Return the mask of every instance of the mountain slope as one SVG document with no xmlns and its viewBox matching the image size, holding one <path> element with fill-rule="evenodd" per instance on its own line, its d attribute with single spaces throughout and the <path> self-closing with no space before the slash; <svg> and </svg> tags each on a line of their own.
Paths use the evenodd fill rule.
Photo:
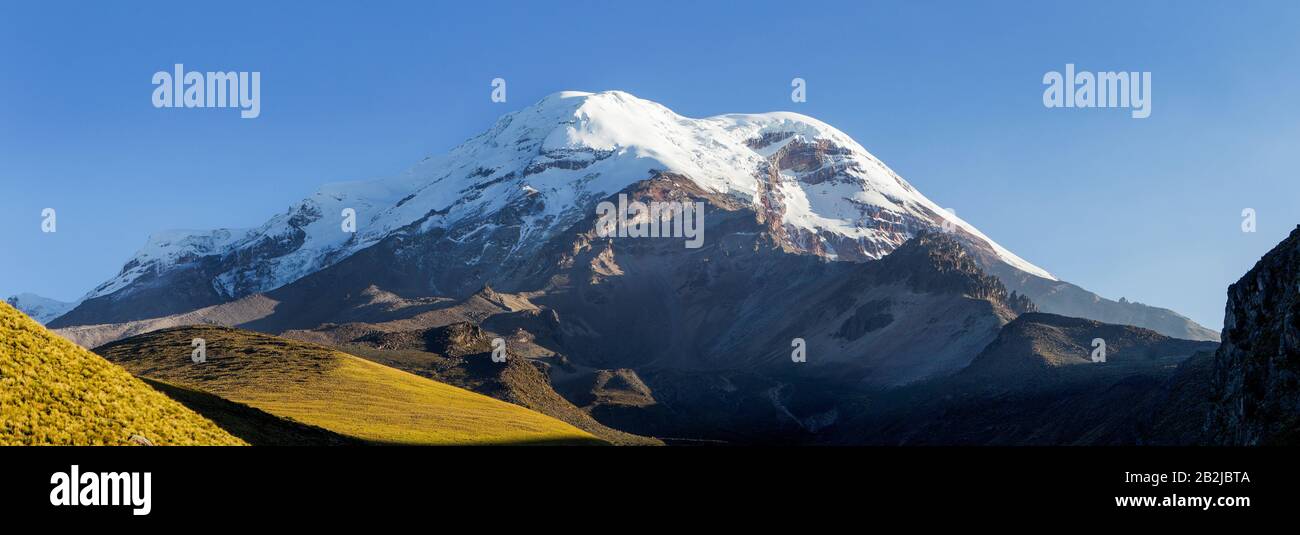
<svg viewBox="0 0 1300 535">
<path fill-rule="evenodd" d="M 684 248 L 675 240 L 599 238 L 591 221 L 574 227 L 572 237 L 550 243 L 540 251 L 533 283 L 544 289 L 532 302 L 554 311 L 558 320 L 549 337 L 553 348 L 578 364 L 603 369 L 656 367 L 686 370 L 777 370 L 781 373 L 810 374 L 828 373 L 873 384 L 895 384 L 959 370 L 996 335 L 997 330 L 1024 308 L 994 279 L 981 272 L 963 245 L 948 234 L 924 234 L 875 263 L 831 262 L 817 256 L 788 254 L 780 240 L 754 219 L 753 207 L 696 191 L 713 209 L 706 212 L 704 234 L 718 237 L 699 249 Z M 627 190 L 630 199 L 670 198 L 691 191 L 690 184 L 664 177 Z M 790 367 L 791 343 L 799 337 L 810 347 L 807 366 Z"/>
<path fill-rule="evenodd" d="M 683 248 L 679 240 L 601 238 L 595 233 L 596 215 L 589 214 L 536 249 L 525 264 L 498 272 L 511 286 L 535 293 L 534 303 L 559 314 L 555 333 L 535 332 L 552 351 L 595 369 L 655 366 L 700 370 L 779 366 L 788 361 L 792 338 L 804 338 L 817 352 L 807 372 L 832 364 L 853 367 L 852 376 L 873 384 L 904 382 L 960 369 L 1019 311 L 1002 285 L 982 272 L 968 247 L 951 235 L 936 232 L 916 242 L 925 253 L 889 255 L 876 262 L 832 262 L 816 255 L 794 254 L 757 219 L 753 206 L 703 191 L 683 177 L 665 176 L 635 184 L 622 192 L 634 199 L 697 199 L 707 204 L 704 234 L 716 237 L 697 249 Z M 417 293 L 417 285 L 441 273 L 424 271 L 429 262 L 447 258 L 442 241 L 414 243 L 388 237 L 384 242 L 274 291 L 202 310 L 208 312 L 131 324 L 61 329 L 61 333 L 86 343 L 180 323 L 212 322 L 272 333 L 315 328 L 324 323 L 389 322 L 452 309 L 444 301 L 399 297 Z M 447 321 L 481 321 L 488 316 L 476 315 Z M 444 324 L 413 322 L 407 330 Z M 494 315 L 499 308 L 488 306 L 476 314 Z M 534 322 L 525 330 L 555 330 Z M 946 276 L 956 279 L 950 284 L 938 282 Z"/>
<path fill-rule="evenodd" d="M 996 279 L 983 274 L 956 239 L 942 233 L 918 236 L 877 263 L 829 262 L 815 256 L 787 254 L 758 228 L 744 207 L 707 217 L 706 233 L 725 237 L 698 249 L 686 249 L 669 240 L 605 240 L 581 232 L 568 247 L 557 241 L 558 259 L 543 253 L 543 264 L 560 266 L 538 275 L 551 283 L 532 301 L 543 309 L 536 318 L 517 318 L 517 324 L 535 336 L 538 343 L 565 355 L 575 370 L 554 378 L 560 390 L 607 425 L 643 434 L 676 438 L 782 443 L 813 435 L 849 413 L 845 404 L 863 392 L 957 372 L 994 338 L 1001 326 L 1033 305 L 1008 293 Z M 631 377 L 634 372 L 652 394 L 636 404 L 599 397 L 601 376 Z M 796 337 L 806 345 L 806 362 L 794 362 L 790 356 Z"/>
<path fill-rule="evenodd" d="M 1009 289 L 1029 297 L 1044 311 L 1064 316 L 1085 318 L 1105 323 L 1142 327 L 1173 338 L 1206 341 L 1219 341 L 1219 333 L 1204 327 L 1186 317 L 1171 310 L 1128 301 L 1122 298 L 1118 301 L 1104 298 L 1069 282 L 1043 279 L 1014 269 L 1004 265 L 984 263 L 985 269 L 1004 282 Z"/>
<path fill-rule="evenodd" d="M 324 446 L 365 445 L 364 441 L 336 433 L 317 427 L 300 423 L 288 418 L 283 418 L 249 406 L 227 400 L 211 394 L 150 379 L 141 379 L 147 384 L 202 416 L 211 420 L 224 430 L 253 446 Z"/>
<path fill-rule="evenodd" d="M 196 326 L 161 330 L 99 347 L 95 351 L 140 376 L 185 388 L 202 391 L 276 415 L 376 444 L 496 444 L 601 443 L 589 434 L 564 423 L 523 408 L 319 346 L 251 332 L 212 326 Z M 190 360 L 191 339 L 202 338 L 207 342 L 207 362 L 195 363 Z"/>
<path fill-rule="evenodd" d="M 218 426 L 158 392 L 113 364 L 51 333 L 8 304 L 0 304 L 0 445 L 127 445 L 145 441 L 158 445 L 240 445 L 244 442 L 222 430 Z"/>
<path fill-rule="evenodd" d="M 1040 313 L 1029 313 L 1008 324 L 969 367 L 956 374 L 877 394 L 867 401 L 860 415 L 835 428 L 831 441 L 838 443 L 904 445 L 1059 445 L 1204 444 L 1203 426 L 1209 401 L 1204 395 L 1206 355 L 1216 347 L 1212 342 L 1171 339 L 1149 330 Z M 1091 361 L 1092 339 L 1106 339 L 1108 351 L 1105 363 Z"/>
<path fill-rule="evenodd" d="M 971 376 L 1018 375 L 1022 377 L 1052 368 L 1081 365 L 1106 366 L 1157 365 L 1163 359 L 1174 358 L 1178 361 L 1199 351 L 1212 351 L 1217 347 L 1215 343 L 1170 338 L 1149 330 L 1123 325 L 1107 324 L 1091 320 L 1041 313 L 1023 314 L 1002 329 L 996 339 L 978 355 L 962 373 Z M 1097 338 L 1105 342 L 1106 356 L 1104 362 L 1093 362 L 1092 354 L 1096 348 L 1093 343 Z"/>
<path fill-rule="evenodd" d="M 58 327 L 140 320 L 182 313 L 275 289 L 368 250 L 375 257 L 401 260 L 409 274 L 396 281 L 372 281 L 404 296 L 442 296 L 462 298 L 486 284 L 516 292 L 508 273 L 526 269 L 538 248 L 592 212 L 597 202 L 638 182 L 660 176 L 680 176 L 705 193 L 750 207 L 756 218 L 786 250 L 835 260 L 864 261 L 879 259 L 918 233 L 947 227 L 968 246 L 985 269 L 1004 279 L 1005 285 L 1044 303 L 1045 309 L 1114 320 L 1107 307 L 1076 305 L 1096 296 L 1086 292 L 1052 300 L 1055 278 L 989 239 L 972 226 L 940 208 L 842 132 L 812 118 L 792 113 L 736 114 L 697 119 L 683 117 L 658 104 L 616 91 L 600 93 L 558 92 L 528 108 L 502 117 L 493 128 L 443 155 L 427 159 L 401 177 L 381 181 L 329 185 L 253 230 L 172 231 L 154 235 L 117 276 L 89 292 L 84 303 L 53 324 Z M 1130 315 L 1133 321 L 1173 334 L 1201 333 L 1184 318 L 1162 309 Z M 357 211 L 357 233 L 341 230 L 343 209 Z"/>
<path fill-rule="evenodd" d="M 399 298 L 370 284 L 406 272 L 400 261 L 379 262 L 367 251 L 261 297 L 274 306 L 244 306 L 243 327 L 347 347 L 375 360 L 475 390 L 498 382 L 496 378 L 461 373 L 460 359 L 428 354 L 427 330 L 466 321 L 510 338 L 513 355 L 521 338 L 564 361 L 548 359 L 550 376 L 571 403 L 588 408 L 600 423 L 616 428 L 637 421 L 636 432 L 672 437 L 743 441 L 788 440 L 787 435 L 809 433 L 836 420 L 836 406 L 865 387 L 887 386 L 957 372 L 994 338 L 1003 325 L 1033 305 L 981 271 L 963 244 L 947 234 L 924 234 L 875 263 L 831 262 L 813 255 L 789 254 L 756 222 L 750 207 L 733 203 L 708 215 L 705 233 L 722 237 L 699 249 L 685 249 L 678 241 L 597 238 L 593 215 L 541 248 L 534 259 L 539 269 L 518 274 L 519 284 L 537 289 L 522 295 L 483 290 L 460 302 Z M 603 372 L 640 375 L 660 403 L 592 403 L 588 378 L 599 378 Z M 683 193 L 693 186 L 664 177 L 627 190 L 634 198 Z M 792 339 L 804 338 L 809 352 L 806 364 L 790 362 Z M 511 399 L 562 418 L 548 407 Z M 239 317 L 215 312 L 209 319 Z M 353 349 L 347 344 L 364 344 L 374 349 Z M 231 308 L 249 298 L 215 308 Z"/>
</svg>

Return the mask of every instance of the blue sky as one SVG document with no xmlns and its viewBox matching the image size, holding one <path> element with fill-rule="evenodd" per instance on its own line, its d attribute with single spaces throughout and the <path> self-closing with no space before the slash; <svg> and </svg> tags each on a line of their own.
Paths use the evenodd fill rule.
<svg viewBox="0 0 1300 535">
<path fill-rule="evenodd" d="M 165 229 L 255 226 L 324 183 L 393 175 L 488 128 L 496 117 L 559 90 L 625 90 L 691 116 L 784 110 L 810 114 L 847 132 L 925 193 L 1022 257 L 1102 295 L 1173 308 L 1214 329 L 1221 326 L 1226 287 L 1300 222 L 1300 4 L 1293 2 L 967 2 L 726 3 L 697 1 L 684 3 L 324 2 L 117 3 L 113 5 L 0 2 L 0 268 L 0 295 L 29 291 L 70 301 L 113 275 L 152 232 Z M 235 110 L 153 109 L 151 75 L 176 63 L 198 70 L 261 71 L 261 118 L 242 121 Z M 1152 117 L 1135 121 L 1126 110 L 1044 108 L 1042 75 L 1068 63 L 1082 70 L 1152 71 Z M 59 210 L 58 233 L 40 233 L 40 211 L 47 206 Z M 1241 233 L 1240 212 L 1249 206 L 1258 212 L 1258 233 Z M 490 102 L 490 79 L 508 80 L 508 103 Z M 808 102 L 790 102 L 790 79 L 807 79 Z"/>
</svg>

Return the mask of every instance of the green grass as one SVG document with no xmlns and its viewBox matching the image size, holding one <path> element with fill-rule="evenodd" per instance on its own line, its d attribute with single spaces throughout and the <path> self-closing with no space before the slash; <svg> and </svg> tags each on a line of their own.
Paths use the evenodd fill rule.
<svg viewBox="0 0 1300 535">
<path fill-rule="evenodd" d="M 603 442 L 571 425 L 527 409 L 320 346 L 247 331 L 211 326 L 195 326 L 162 330 L 109 344 L 96 351 L 137 375 L 184 388 L 206 392 L 280 417 L 373 443 L 390 444 L 598 444 Z M 204 338 L 207 343 L 207 362 L 195 364 L 190 358 L 192 338 Z"/>
<path fill-rule="evenodd" d="M 7 304 L 0 302 L 0 445 L 130 445 L 132 436 L 138 435 L 157 445 L 243 445 L 243 441 L 229 434 L 215 424 L 153 389 L 124 370 L 56 335 Z"/>
</svg>

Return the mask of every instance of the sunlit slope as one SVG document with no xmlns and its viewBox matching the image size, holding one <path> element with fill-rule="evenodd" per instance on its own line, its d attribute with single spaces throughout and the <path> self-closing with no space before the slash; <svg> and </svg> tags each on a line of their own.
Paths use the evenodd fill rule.
<svg viewBox="0 0 1300 535">
<path fill-rule="evenodd" d="M 229 434 L 208 420 L 153 389 L 124 370 L 52 333 L 8 304 L 0 303 L 0 445 L 131 445 L 135 435 L 157 445 L 240 445 L 244 442 Z"/>
<path fill-rule="evenodd" d="M 98 348 L 97 352 L 140 376 L 203 391 L 283 417 L 375 443 L 398 444 L 511 444 L 602 443 L 593 436 L 559 420 L 510 404 L 320 346 L 247 331 L 213 326 L 196 326 L 168 329 L 130 338 Z M 206 362 L 196 363 L 191 360 L 191 341 L 197 337 L 206 340 Z"/>
</svg>

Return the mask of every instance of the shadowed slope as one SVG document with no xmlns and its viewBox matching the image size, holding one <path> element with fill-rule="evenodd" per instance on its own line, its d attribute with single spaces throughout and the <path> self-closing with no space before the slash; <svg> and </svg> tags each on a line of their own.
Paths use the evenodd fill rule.
<svg viewBox="0 0 1300 535">
<path fill-rule="evenodd" d="M 1171 359 L 1173 364 L 1198 351 L 1215 350 L 1216 343 L 1170 338 L 1147 329 L 1043 313 L 1028 313 L 1006 325 L 995 340 L 977 356 L 963 373 L 969 375 L 1029 374 L 1051 368 L 1081 365 L 1094 365 L 1091 354 L 1101 346 L 1093 343 L 1098 339 L 1104 341 L 1106 352 L 1105 366 L 1131 366 L 1158 365 L 1162 360 Z"/>
<path fill-rule="evenodd" d="M 900 445 L 1070 445 L 1197 444 L 1205 441 L 1198 429 L 1205 419 L 1205 355 L 1214 350 L 1216 343 L 1168 338 L 1146 329 L 1041 313 L 1026 313 L 1004 327 L 995 340 L 966 369 L 950 377 L 923 382 L 875 396 L 860 416 L 840 427 L 835 442 Z M 1092 340 L 1105 339 L 1107 350 L 1105 362 L 1092 362 Z"/>
<path fill-rule="evenodd" d="M 366 445 L 364 441 L 274 415 L 252 407 L 227 400 L 215 395 L 150 379 L 142 379 L 149 385 L 196 412 L 210 419 L 223 429 L 254 446 L 325 446 Z"/>
</svg>

